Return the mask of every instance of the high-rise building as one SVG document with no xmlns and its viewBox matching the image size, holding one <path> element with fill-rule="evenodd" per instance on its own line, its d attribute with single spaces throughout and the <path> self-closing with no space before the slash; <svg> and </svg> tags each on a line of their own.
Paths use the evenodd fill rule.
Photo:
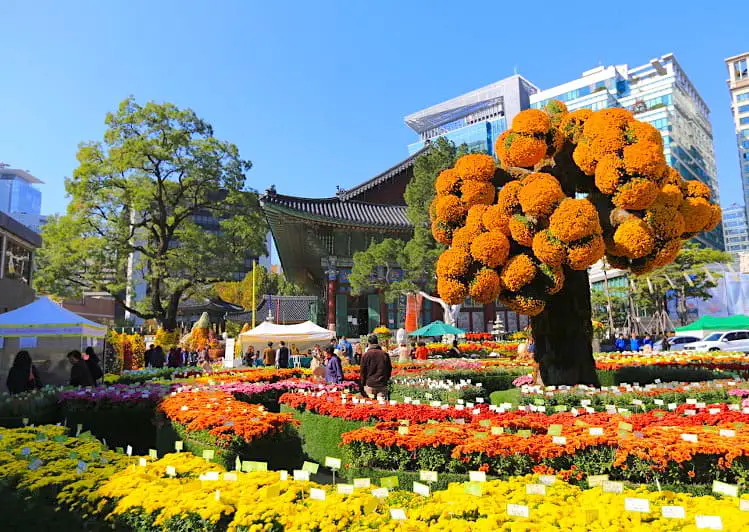
<svg viewBox="0 0 749 532">
<path fill-rule="evenodd" d="M 6 164 L 0 163 L 0 212 L 6 213 L 37 232 L 43 223 L 43 218 L 41 214 L 41 192 L 33 186 L 44 182 L 24 170 L 11 168 Z"/>
<path fill-rule="evenodd" d="M 723 225 L 725 241 L 725 250 L 734 253 L 745 252 L 749 251 L 749 225 L 747 221 L 747 214 L 744 206 L 734 203 L 723 209 Z"/>
<path fill-rule="evenodd" d="M 529 106 L 531 95 L 540 90 L 522 76 L 514 75 L 510 77 L 406 116 L 405 121 L 408 126 L 419 134 L 420 140 L 408 146 L 410 156 L 422 149 L 426 143 L 439 137 L 444 137 L 452 141 L 457 146 L 466 144 L 470 151 L 482 151 L 493 155 L 495 139 L 508 127 L 515 115 Z"/>
<path fill-rule="evenodd" d="M 709 109 L 673 54 L 666 54 L 643 65 L 630 68 L 628 65 L 600 66 L 584 72 L 581 77 L 558 86 L 540 91 L 531 96 L 531 108 L 541 108 L 551 99 L 564 100 L 570 111 L 585 108 L 596 110 L 612 107 L 622 107 L 632 111 L 636 119 L 649 123 L 659 130 L 663 138 L 666 161 L 687 180 L 699 180 L 708 185 L 712 191 L 714 201 L 719 202 L 717 172 Z M 724 249 L 722 228 L 718 226 L 713 231 L 697 235 L 696 240 L 705 245 L 719 249 Z"/>
<path fill-rule="evenodd" d="M 740 173 L 744 198 L 744 204 L 747 211 L 747 217 L 749 217 L 749 179 L 749 52 L 748 52 L 725 59 L 729 76 L 727 81 L 731 97 L 731 106 L 736 134 L 740 166 Z"/>
<path fill-rule="evenodd" d="M 662 133 L 666 161 L 686 179 L 697 179 L 707 184 L 712 189 L 714 200 L 718 202 L 718 185 L 712 132 L 708 108 L 673 54 L 667 54 L 644 65 L 631 68 L 627 65 L 601 66 L 585 71 L 581 77 L 554 87 L 542 90 L 521 76 L 516 75 L 407 116 L 404 121 L 421 136 L 420 140 L 407 146 L 411 154 L 422 147 L 426 141 L 442 136 L 459 145 L 465 142 L 472 151 L 479 150 L 492 154 L 494 141 L 501 132 L 511 126 L 511 121 L 518 112 L 529 107 L 541 108 L 551 99 L 563 100 L 570 110 L 585 108 L 596 110 L 612 107 L 623 107 L 631 110 L 637 119 L 651 124 Z M 722 228 L 718 226 L 715 230 L 695 237 L 702 244 L 719 249 L 724 248 Z M 749 145 L 749 125 L 747 125 L 746 140 Z"/>
</svg>

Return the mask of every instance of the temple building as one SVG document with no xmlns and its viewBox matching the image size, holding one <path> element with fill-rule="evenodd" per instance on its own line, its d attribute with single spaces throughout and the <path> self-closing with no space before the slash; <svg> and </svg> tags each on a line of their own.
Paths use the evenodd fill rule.
<svg viewBox="0 0 749 532">
<path fill-rule="evenodd" d="M 381 324 L 395 330 L 404 325 L 406 311 L 406 295 L 389 305 L 378 292 L 352 296 L 348 280 L 353 264 L 354 252 L 366 250 L 371 243 L 390 238 L 408 240 L 413 229 L 407 218 L 404 194 L 406 186 L 413 176 L 414 161 L 429 148 L 429 144 L 384 172 L 352 188 L 338 190 L 335 196 L 326 198 L 305 198 L 279 194 L 272 186 L 261 198 L 261 203 L 269 223 L 284 273 L 292 281 L 306 288 L 308 294 L 318 295 L 323 304 L 319 306 L 317 322 L 340 335 L 354 337 L 367 334 Z M 467 300 L 458 319 L 458 326 L 469 331 L 488 331 L 496 316 L 494 305 L 480 306 Z M 443 317 L 441 306 L 424 299 L 420 307 L 419 323 L 425 324 Z M 500 316 L 507 330 L 517 330 L 527 325 L 527 318 L 502 309 Z M 399 280 L 403 272 L 396 270 L 389 273 L 394 280 Z"/>
</svg>

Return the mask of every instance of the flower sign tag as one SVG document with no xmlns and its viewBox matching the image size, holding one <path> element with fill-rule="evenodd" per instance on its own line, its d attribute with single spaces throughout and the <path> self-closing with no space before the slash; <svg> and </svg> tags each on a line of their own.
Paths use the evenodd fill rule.
<svg viewBox="0 0 749 532">
<path fill-rule="evenodd" d="M 309 478 L 310 474 L 308 471 L 300 470 L 294 470 L 293 473 L 293 479 L 296 481 L 309 481 Z"/>
<path fill-rule="evenodd" d="M 662 516 L 665 518 L 686 519 L 686 514 L 684 506 L 662 506 L 661 509 Z"/>
<path fill-rule="evenodd" d="M 423 482 L 437 482 L 438 480 L 438 472 L 434 471 L 420 471 L 420 481 Z"/>
<path fill-rule="evenodd" d="M 695 518 L 696 528 L 700 529 L 719 530 L 723 530 L 722 520 L 720 516 L 716 516 L 697 515 Z"/>
<path fill-rule="evenodd" d="M 738 497 L 738 485 L 735 485 L 721 482 L 716 480 L 717 481 L 713 481 L 712 489 L 713 493 L 724 495 L 732 497 Z"/>
<path fill-rule="evenodd" d="M 413 481 L 413 489 L 414 493 L 421 495 L 425 497 L 429 497 L 430 495 L 430 489 L 428 485 Z"/>
<path fill-rule="evenodd" d="M 606 483 L 609 479 L 609 475 L 591 475 L 587 477 L 588 485 L 591 487 L 602 486 L 605 481 Z"/>
<path fill-rule="evenodd" d="M 213 460 L 215 455 L 215 451 L 212 449 L 204 449 L 202 453 L 202 457 L 206 460 Z"/>
<path fill-rule="evenodd" d="M 649 500 L 642 498 L 634 498 L 626 497 L 624 503 L 625 501 L 625 510 L 632 512 L 649 513 L 650 509 Z"/>
<path fill-rule="evenodd" d="M 337 487 L 337 491 L 339 494 L 350 495 L 354 493 L 354 486 L 351 484 L 338 484 Z"/>
<path fill-rule="evenodd" d="M 486 473 L 482 471 L 470 471 L 469 474 L 469 481 L 472 482 L 485 482 L 486 480 Z"/>
<path fill-rule="evenodd" d="M 464 485 L 465 493 L 475 496 L 482 496 L 482 484 L 477 482 L 469 482 Z"/>
<path fill-rule="evenodd" d="M 749 499 L 741 499 L 739 502 L 739 507 L 740 511 L 745 511 L 749 512 Z"/>
<path fill-rule="evenodd" d="M 311 488 L 310 491 L 310 499 L 324 501 L 326 497 L 326 493 L 323 489 L 315 488 Z"/>
<path fill-rule="evenodd" d="M 546 486 L 542 484 L 526 484 L 526 494 L 531 495 L 546 495 Z"/>
<path fill-rule="evenodd" d="M 507 513 L 509 516 L 529 518 L 529 508 L 527 505 L 511 504 L 507 504 Z"/>
<path fill-rule="evenodd" d="M 547 434 L 553 436 L 561 436 L 563 428 L 564 427 L 560 424 L 551 424 L 553 425 L 549 425 L 548 429 Z"/>
<path fill-rule="evenodd" d="M 404 510 L 402 509 L 390 509 L 390 515 L 392 520 L 407 520 L 407 517 Z"/>
<path fill-rule="evenodd" d="M 624 486 L 622 482 L 612 481 L 603 481 L 602 484 L 603 491 L 609 493 L 617 493 L 621 494 L 624 490 Z"/>
<path fill-rule="evenodd" d="M 555 483 L 557 479 L 556 478 L 555 476 L 551 475 L 540 475 L 538 479 L 539 483 L 543 484 L 544 485 L 549 486 Z"/>
<path fill-rule="evenodd" d="M 183 449 L 183 441 L 175 441 L 174 446 L 174 447 L 177 452 L 181 452 Z"/>
<path fill-rule="evenodd" d="M 319 464 L 305 461 L 303 464 L 302 469 L 303 471 L 307 471 L 311 474 L 317 474 L 319 468 Z"/>
<path fill-rule="evenodd" d="M 377 498 L 386 498 L 389 496 L 389 492 L 388 488 L 382 487 L 381 488 L 377 488 L 372 490 L 372 495 Z"/>
<path fill-rule="evenodd" d="M 380 486 L 386 488 L 395 488 L 399 486 L 399 480 L 397 476 L 390 476 L 388 477 L 382 477 L 380 480 Z"/>
<path fill-rule="evenodd" d="M 355 488 L 363 488 L 365 489 L 370 487 L 371 483 L 370 478 L 354 478 L 353 480 L 353 484 Z"/>
<path fill-rule="evenodd" d="M 341 459 L 327 456 L 325 458 L 325 467 L 335 470 L 340 470 L 341 468 Z"/>
<path fill-rule="evenodd" d="M 149 457 L 153 459 L 158 459 L 157 449 L 149 449 Z"/>
</svg>

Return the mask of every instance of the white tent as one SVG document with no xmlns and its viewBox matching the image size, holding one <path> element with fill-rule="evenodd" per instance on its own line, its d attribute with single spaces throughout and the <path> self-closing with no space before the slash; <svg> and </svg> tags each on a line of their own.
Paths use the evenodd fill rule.
<svg viewBox="0 0 749 532">
<path fill-rule="evenodd" d="M 70 311 L 55 303 L 46 297 L 40 297 L 36 301 L 12 311 L 0 315 L 0 337 L 39 337 L 54 336 L 103 338 L 106 334 L 107 327 L 84 318 Z"/>
<path fill-rule="evenodd" d="M 24 349 L 29 351 L 35 364 L 40 371 L 42 383 L 49 384 L 65 382 L 69 369 L 66 358 L 67 352 L 74 349 L 81 350 L 88 346 L 92 346 L 100 352 L 103 345 L 102 339 L 106 336 L 107 327 L 82 317 L 64 308 L 45 297 L 41 297 L 30 304 L 0 315 L 0 377 L 4 378 L 17 352 Z"/>
<path fill-rule="evenodd" d="M 294 345 L 301 350 L 310 349 L 313 345 L 326 343 L 334 336 L 333 332 L 317 325 L 310 321 L 292 325 L 281 325 L 268 322 L 263 322 L 252 330 L 239 334 L 239 340 L 244 352 L 249 345 L 256 349 L 262 349 L 269 342 L 273 342 L 275 346 L 281 341 L 285 341 L 289 346 Z"/>
</svg>

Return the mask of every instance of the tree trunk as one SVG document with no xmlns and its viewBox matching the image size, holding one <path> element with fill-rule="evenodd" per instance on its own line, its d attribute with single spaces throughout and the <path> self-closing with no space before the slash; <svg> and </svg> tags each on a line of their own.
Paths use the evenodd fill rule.
<svg viewBox="0 0 749 532">
<path fill-rule="evenodd" d="M 540 377 L 544 385 L 570 385 L 583 384 L 599 386 L 592 351 L 592 334 L 590 289 L 587 271 L 575 271 L 565 267 L 565 281 L 564 288 L 549 300 L 544 311 L 531 319 L 532 332 L 535 343 L 534 357 L 539 366 Z"/>
</svg>

